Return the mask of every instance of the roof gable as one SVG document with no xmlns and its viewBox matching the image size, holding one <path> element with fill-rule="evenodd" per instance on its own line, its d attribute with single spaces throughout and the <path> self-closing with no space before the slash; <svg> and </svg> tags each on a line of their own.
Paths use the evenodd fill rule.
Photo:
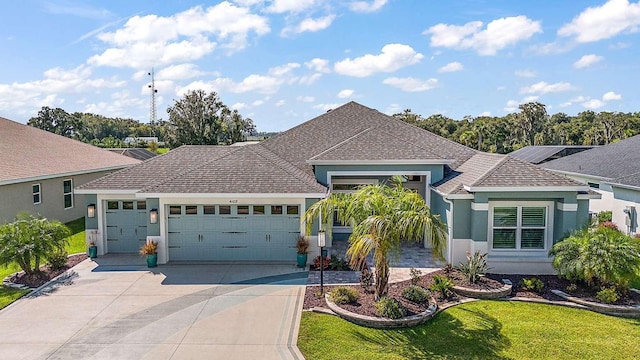
<svg viewBox="0 0 640 360">
<path fill-rule="evenodd" d="M 73 173 L 92 172 L 110 169 L 115 169 L 137 164 L 138 160 L 110 152 L 100 148 L 0 117 L 0 152 L 2 156 L 0 160 L 0 166 L 3 170 L 0 174 L 0 183 L 18 182 L 24 179 L 50 177 Z"/>
</svg>

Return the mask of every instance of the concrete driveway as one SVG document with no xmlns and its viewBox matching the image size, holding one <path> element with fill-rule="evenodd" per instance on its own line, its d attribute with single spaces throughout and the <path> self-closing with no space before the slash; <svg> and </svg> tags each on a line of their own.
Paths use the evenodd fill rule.
<svg viewBox="0 0 640 360">
<path fill-rule="evenodd" d="M 292 265 L 162 265 L 151 271 L 145 267 L 117 264 L 128 257 L 107 256 L 94 262 L 88 259 L 74 268 L 75 274 L 37 294 L 21 299 L 0 312 L 0 359 L 288 359 L 304 359 L 296 346 L 297 336 L 305 289 L 306 273 Z"/>
</svg>

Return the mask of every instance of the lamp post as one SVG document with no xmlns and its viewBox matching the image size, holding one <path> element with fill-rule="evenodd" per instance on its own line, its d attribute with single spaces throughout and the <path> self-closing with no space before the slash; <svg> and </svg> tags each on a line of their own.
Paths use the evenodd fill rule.
<svg viewBox="0 0 640 360">
<path fill-rule="evenodd" d="M 318 241 L 318 245 L 320 248 L 320 286 L 321 294 L 324 294 L 323 287 L 323 272 L 325 260 L 323 254 L 323 249 L 326 245 L 326 238 L 325 233 L 323 230 L 319 230 L 317 235 Z"/>
</svg>

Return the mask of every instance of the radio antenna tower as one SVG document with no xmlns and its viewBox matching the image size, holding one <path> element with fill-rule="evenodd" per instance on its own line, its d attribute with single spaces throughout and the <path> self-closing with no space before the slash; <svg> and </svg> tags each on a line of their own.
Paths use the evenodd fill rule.
<svg viewBox="0 0 640 360">
<path fill-rule="evenodd" d="M 157 92 L 157 89 L 155 89 L 155 78 L 154 69 L 152 66 L 152 70 L 147 74 L 152 77 L 151 78 L 151 84 L 147 86 L 149 87 L 151 91 L 150 98 L 150 124 L 155 124 L 156 120 L 156 109 L 155 96 Z"/>
</svg>

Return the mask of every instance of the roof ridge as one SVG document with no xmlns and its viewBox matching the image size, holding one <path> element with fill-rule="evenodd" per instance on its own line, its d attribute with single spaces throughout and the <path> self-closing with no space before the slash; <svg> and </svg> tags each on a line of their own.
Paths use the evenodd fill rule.
<svg viewBox="0 0 640 360">
<path fill-rule="evenodd" d="M 312 160 L 335 149 L 355 138 L 362 135 L 367 132 L 368 132 L 374 128 L 367 128 L 363 130 L 340 142 L 334 145 L 315 155 L 309 159 L 307 160 Z"/>
<path fill-rule="evenodd" d="M 277 166 L 284 171 L 296 177 L 300 180 L 305 182 L 310 185 L 320 185 L 316 179 L 298 168 L 286 160 L 282 158 L 275 153 L 260 144 L 253 145 L 253 148 L 250 146 L 245 147 L 247 148 L 259 156 L 264 158 L 271 163 Z M 268 157 L 263 154 L 268 154 L 271 158 Z M 288 166 L 280 166 L 285 163 Z M 254 150 L 260 148 L 259 152 Z M 278 160 L 278 162 L 274 161 L 274 158 Z"/>
<path fill-rule="evenodd" d="M 474 181 L 473 184 L 469 184 L 469 186 L 479 183 L 488 177 L 493 173 L 499 169 L 510 157 L 506 155 L 500 154 L 495 154 L 502 158 L 502 159 L 492 166 L 488 168 L 485 172 Z M 473 155 L 472 158 L 476 156 L 477 155 L 482 155 L 489 154 L 491 153 L 485 153 L 481 152 L 481 153 Z M 512 158 L 510 159 L 514 159 L 516 158 Z"/>
<path fill-rule="evenodd" d="M 173 180 L 190 172 L 196 169 L 198 169 L 213 162 L 223 158 L 245 147 L 235 147 L 225 146 L 232 150 L 214 157 L 213 158 L 193 166 L 186 169 L 176 174 L 176 175 L 165 178 L 160 181 L 153 184 L 150 184 L 139 190 L 142 192 L 144 192 L 148 189 L 156 186 L 161 185 L 171 180 Z M 183 145 L 177 149 L 186 148 L 190 146 L 212 146 L 210 145 Z"/>
</svg>

